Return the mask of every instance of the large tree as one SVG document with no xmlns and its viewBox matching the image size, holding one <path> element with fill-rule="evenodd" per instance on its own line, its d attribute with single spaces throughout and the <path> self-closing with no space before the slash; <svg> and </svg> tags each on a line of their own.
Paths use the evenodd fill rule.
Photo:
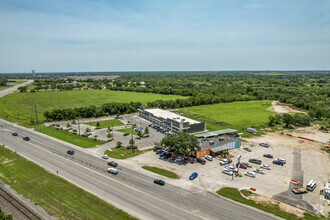
<svg viewBox="0 0 330 220">
<path fill-rule="evenodd" d="M 183 132 L 181 132 L 177 134 L 172 134 L 162 139 L 161 144 L 166 146 L 170 147 L 170 149 L 175 151 L 175 153 L 184 155 L 188 155 L 189 151 L 192 150 L 200 150 L 199 142 L 197 138 L 197 137 L 188 134 Z"/>
</svg>

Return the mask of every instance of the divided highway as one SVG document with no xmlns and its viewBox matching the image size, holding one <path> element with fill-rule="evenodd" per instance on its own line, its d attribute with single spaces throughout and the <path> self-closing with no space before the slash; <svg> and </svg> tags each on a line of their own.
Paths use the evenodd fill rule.
<svg viewBox="0 0 330 220">
<path fill-rule="evenodd" d="M 69 145 L 53 139 L 28 129 L 17 126 L 0 119 L 0 143 L 13 150 L 30 160 L 49 170 L 54 173 L 58 172 L 60 176 L 80 187 L 96 195 L 104 200 L 129 213 L 141 219 L 277 219 L 277 217 L 227 200 L 211 192 L 205 191 L 201 189 L 192 187 L 188 190 L 166 183 L 165 187 L 154 184 L 152 178 L 120 164 L 118 168 L 119 172 L 116 176 L 106 172 L 107 166 L 105 160 L 92 156 L 76 149 L 73 156 L 66 154 L 67 150 L 72 149 Z M 22 140 L 22 136 L 29 136 L 31 140 L 26 142 Z M 20 136 L 15 137 L 10 134 L 16 131 Z"/>
</svg>

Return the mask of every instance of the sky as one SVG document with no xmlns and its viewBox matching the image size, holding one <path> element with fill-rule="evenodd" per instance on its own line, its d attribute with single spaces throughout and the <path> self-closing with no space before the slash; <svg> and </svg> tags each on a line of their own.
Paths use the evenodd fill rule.
<svg viewBox="0 0 330 220">
<path fill-rule="evenodd" d="M 0 0 L 0 73 L 19 72 L 29 72 L 34 69 L 38 72 L 120 71 L 211 71 L 234 70 L 330 70 L 330 0 L 324 0 L 131 0 L 58 0 L 54 1 L 44 0 Z"/>
</svg>

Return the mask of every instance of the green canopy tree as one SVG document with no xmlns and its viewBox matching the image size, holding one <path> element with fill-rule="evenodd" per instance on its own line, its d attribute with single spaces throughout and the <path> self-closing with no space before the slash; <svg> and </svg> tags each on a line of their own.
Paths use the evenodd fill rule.
<svg viewBox="0 0 330 220">
<path fill-rule="evenodd" d="M 199 142 L 197 138 L 197 137 L 188 134 L 183 132 L 181 132 L 177 134 L 172 134 L 162 139 L 161 144 L 166 146 L 170 147 L 171 150 L 174 150 L 175 153 L 183 155 L 188 155 L 189 151 L 192 150 L 200 150 Z"/>
</svg>

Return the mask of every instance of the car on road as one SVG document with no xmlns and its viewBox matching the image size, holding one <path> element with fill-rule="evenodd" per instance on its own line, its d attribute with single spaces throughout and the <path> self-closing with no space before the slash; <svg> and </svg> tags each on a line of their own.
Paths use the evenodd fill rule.
<svg viewBox="0 0 330 220">
<path fill-rule="evenodd" d="M 30 140 L 30 138 L 26 136 L 27 137 L 23 137 L 23 140 L 28 141 Z"/>
<path fill-rule="evenodd" d="M 195 172 L 191 174 L 189 178 L 189 180 L 193 180 L 198 177 L 198 173 L 196 172 Z"/>
<path fill-rule="evenodd" d="M 253 171 L 260 174 L 264 174 L 264 170 L 263 169 L 255 168 Z"/>
<path fill-rule="evenodd" d="M 241 164 L 243 164 L 247 166 L 248 168 L 252 168 L 252 165 L 251 164 L 246 162 L 242 162 Z"/>
<path fill-rule="evenodd" d="M 243 149 L 249 152 L 252 152 L 252 149 L 248 147 L 244 147 Z"/>
<path fill-rule="evenodd" d="M 245 172 L 244 175 L 255 178 L 256 177 L 256 173 L 254 172 Z"/>
<path fill-rule="evenodd" d="M 154 183 L 160 185 L 164 186 L 165 185 L 165 181 L 164 181 L 160 179 L 154 179 Z"/>
<path fill-rule="evenodd" d="M 296 188 L 291 188 L 291 191 L 295 194 L 302 194 L 307 193 L 307 190 L 304 188 L 294 187 Z"/>
<path fill-rule="evenodd" d="M 273 155 L 269 154 L 264 154 L 263 157 L 269 158 L 273 158 Z"/>
<path fill-rule="evenodd" d="M 105 155 L 102 155 L 102 159 L 109 159 L 109 156 L 107 154 L 103 154 Z"/>
<path fill-rule="evenodd" d="M 18 133 L 15 132 L 11 134 L 14 136 L 18 136 Z"/>
<path fill-rule="evenodd" d="M 269 148 L 270 145 L 268 143 L 262 142 L 260 143 L 259 144 L 259 145 L 264 147 Z"/>
<path fill-rule="evenodd" d="M 241 163 L 238 165 L 238 163 L 236 163 L 236 167 L 238 167 L 238 168 L 247 169 L 247 165 L 243 163 Z M 239 167 L 238 167 L 239 166 Z"/>
<path fill-rule="evenodd" d="M 114 174 L 118 174 L 118 170 L 114 168 L 109 168 L 106 170 L 110 173 Z"/>
<path fill-rule="evenodd" d="M 72 155 L 74 155 L 74 150 L 69 150 L 68 149 L 67 154 Z"/>
<path fill-rule="evenodd" d="M 220 161 L 220 164 L 221 166 L 226 165 L 231 163 L 233 161 L 230 159 L 224 159 Z"/>
<path fill-rule="evenodd" d="M 109 166 L 116 167 L 118 166 L 118 162 L 117 164 L 115 161 L 111 161 L 107 163 Z"/>
<path fill-rule="evenodd" d="M 276 160 L 280 161 L 285 164 L 286 164 L 286 159 L 280 158 L 276 158 Z"/>
<path fill-rule="evenodd" d="M 210 161 L 214 160 L 213 159 L 212 156 L 208 155 L 206 155 L 205 158 L 206 159 Z"/>
<path fill-rule="evenodd" d="M 200 164 L 205 165 L 206 163 L 206 161 L 202 158 L 197 158 L 197 162 L 202 163 Z"/>
<path fill-rule="evenodd" d="M 250 163 L 254 163 L 260 165 L 261 165 L 262 161 L 258 159 L 253 158 L 249 159 L 249 161 Z"/>
<path fill-rule="evenodd" d="M 190 163 L 193 164 L 195 163 L 195 159 L 194 158 L 190 158 Z"/>
<path fill-rule="evenodd" d="M 222 173 L 229 175 L 233 175 L 233 171 L 232 171 L 229 169 L 224 168 L 222 171 Z"/>
<path fill-rule="evenodd" d="M 267 170 L 271 170 L 271 166 L 266 164 L 264 164 L 260 166 L 260 168 L 267 169 Z"/>
<path fill-rule="evenodd" d="M 285 164 L 283 162 L 276 159 L 276 160 L 273 161 L 273 164 L 279 165 L 283 166 Z"/>
<path fill-rule="evenodd" d="M 128 136 L 130 134 L 128 133 L 124 133 L 123 136 Z"/>
</svg>

